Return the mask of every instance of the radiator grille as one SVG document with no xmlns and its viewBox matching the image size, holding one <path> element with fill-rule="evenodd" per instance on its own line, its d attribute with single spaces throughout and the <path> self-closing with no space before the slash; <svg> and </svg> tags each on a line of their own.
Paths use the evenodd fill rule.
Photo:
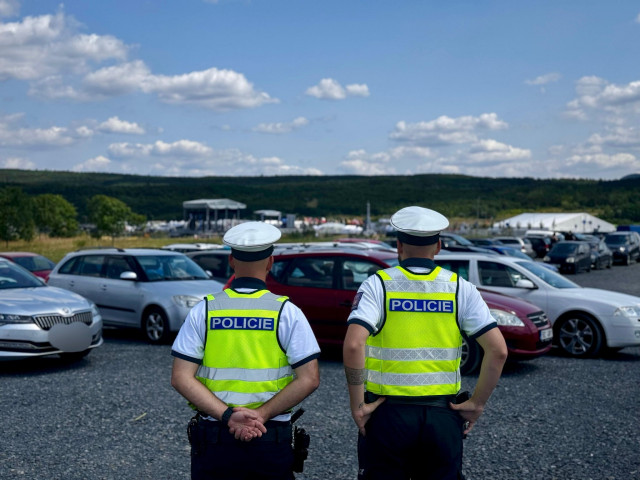
<svg viewBox="0 0 640 480">
<path fill-rule="evenodd" d="M 546 313 L 542 311 L 538 311 L 540 312 L 535 312 L 528 315 L 527 316 L 538 329 L 549 327 L 549 321 Z"/>
<path fill-rule="evenodd" d="M 77 313 L 71 316 L 64 316 L 56 314 L 46 315 L 38 315 L 33 317 L 34 322 L 41 328 L 44 330 L 49 330 L 53 325 L 60 324 L 69 324 L 77 322 L 82 322 L 89 326 L 92 322 L 92 312 L 90 311 Z"/>
</svg>

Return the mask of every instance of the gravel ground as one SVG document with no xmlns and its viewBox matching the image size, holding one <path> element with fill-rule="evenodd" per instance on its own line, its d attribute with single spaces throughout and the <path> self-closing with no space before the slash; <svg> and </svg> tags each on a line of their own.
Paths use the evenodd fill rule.
<svg viewBox="0 0 640 480">
<path fill-rule="evenodd" d="M 171 365 L 170 346 L 148 346 L 129 331 L 105 330 L 105 344 L 79 363 L 68 365 L 56 358 L 0 364 L 0 406 L 3 434 L 0 441 L 0 479 L 189 479 L 189 452 L 185 429 L 191 413 L 183 400 L 169 385 Z M 509 364 L 482 418 L 465 443 L 464 470 L 468 480 L 491 479 L 623 480 L 640 479 L 640 348 L 628 348 L 606 358 L 574 360 L 553 353 L 533 361 Z M 310 455 L 300 479 L 356 479 L 356 431 L 348 410 L 348 398 L 341 364 L 335 355 L 326 355 L 321 362 L 321 388 L 303 403 L 306 411 L 300 422 L 312 435 Z M 640 295 L 640 264 L 571 276 L 580 285 L 612 289 Z M 463 388 L 472 389 L 478 377 L 464 377 Z"/>
</svg>

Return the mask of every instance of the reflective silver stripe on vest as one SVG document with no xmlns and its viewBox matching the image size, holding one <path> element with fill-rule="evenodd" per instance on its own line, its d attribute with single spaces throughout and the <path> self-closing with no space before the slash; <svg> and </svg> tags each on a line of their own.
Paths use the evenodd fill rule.
<svg viewBox="0 0 640 480">
<path fill-rule="evenodd" d="M 264 403 L 270 400 L 277 392 L 246 393 L 243 393 L 228 391 L 216 391 L 215 394 L 221 401 L 227 404 L 241 405 L 245 405 L 253 403 Z"/>
<path fill-rule="evenodd" d="M 283 302 L 277 300 L 282 297 L 269 292 L 257 298 L 253 297 L 249 298 L 245 297 L 231 297 L 221 292 L 215 296 L 213 300 L 209 302 L 209 311 L 224 310 L 266 310 L 278 312 L 282 309 Z"/>
<path fill-rule="evenodd" d="M 432 348 L 428 349 L 416 348 L 415 349 L 385 348 L 377 347 L 366 345 L 366 357 L 376 359 L 390 361 L 422 361 L 457 360 L 459 355 L 459 348 Z"/>
<path fill-rule="evenodd" d="M 385 288 L 390 292 L 432 293 L 436 291 L 440 293 L 456 293 L 456 282 L 452 282 L 453 272 L 441 269 L 432 281 L 412 280 L 408 279 L 404 273 L 399 268 L 393 267 L 384 271 L 392 278 L 389 280 L 384 279 Z"/>
<path fill-rule="evenodd" d="M 410 386 L 441 385 L 452 385 L 458 382 L 457 372 L 440 372 L 412 374 L 384 373 L 377 371 L 367 371 L 367 381 L 377 384 L 384 385 Z"/>
<path fill-rule="evenodd" d="M 196 375 L 199 377 L 214 380 L 237 380 L 258 382 L 259 381 L 275 381 L 292 375 L 292 368 L 289 366 L 278 368 L 256 369 L 224 368 L 215 368 L 200 365 Z"/>
</svg>

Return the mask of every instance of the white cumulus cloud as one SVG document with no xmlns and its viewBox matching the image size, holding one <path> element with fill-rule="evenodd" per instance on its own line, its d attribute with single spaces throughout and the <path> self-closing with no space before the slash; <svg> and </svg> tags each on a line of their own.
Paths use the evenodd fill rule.
<svg viewBox="0 0 640 480">
<path fill-rule="evenodd" d="M 35 80 L 62 73 L 86 71 L 92 63 L 108 60 L 125 60 L 129 48 L 121 41 L 111 35 L 79 34 L 77 22 L 60 11 L 56 15 L 28 16 L 17 22 L 0 23 L 0 80 L 12 79 L 27 80 Z"/>
<path fill-rule="evenodd" d="M 116 116 L 114 116 L 102 123 L 98 126 L 98 130 L 102 132 L 111 133 L 139 134 L 144 134 L 146 130 L 134 122 L 128 122 L 120 119 Z"/>
<path fill-rule="evenodd" d="M 370 95 L 368 87 L 366 84 L 355 84 L 347 85 L 344 87 L 338 82 L 331 78 L 324 78 L 316 85 L 308 88 L 305 93 L 310 96 L 321 99 L 336 100 L 342 100 L 350 96 L 368 97 Z"/>
<path fill-rule="evenodd" d="M 36 168 L 35 163 L 29 160 L 23 158 L 15 157 L 10 157 L 5 159 L 0 159 L 0 167 L 7 169 L 15 169 L 32 170 Z"/>
<path fill-rule="evenodd" d="M 111 171 L 112 161 L 106 157 L 102 156 L 97 156 L 79 164 L 77 164 L 72 167 L 72 171 L 79 172 L 106 172 Z"/>
<path fill-rule="evenodd" d="M 394 130 L 389 136 L 392 140 L 408 142 L 420 145 L 448 145 L 470 143 L 476 141 L 478 130 L 497 130 L 507 128 L 507 124 L 498 118 L 495 113 L 485 113 L 478 117 L 468 116 L 453 118 L 446 116 L 441 116 L 434 120 L 426 122 L 410 123 L 402 121 L 397 123 Z"/>
<path fill-rule="evenodd" d="M 18 14 L 20 6 L 19 0 L 0 0 L 0 18 L 5 17 L 10 17 Z"/>
</svg>

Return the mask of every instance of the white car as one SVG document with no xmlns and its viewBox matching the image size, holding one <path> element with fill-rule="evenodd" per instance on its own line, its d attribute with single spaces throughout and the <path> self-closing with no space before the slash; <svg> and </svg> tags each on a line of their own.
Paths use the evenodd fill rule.
<svg viewBox="0 0 640 480">
<path fill-rule="evenodd" d="M 457 273 L 477 286 L 492 291 L 521 298 L 538 306 L 546 312 L 554 330 L 554 342 L 568 354 L 575 357 L 595 356 L 602 348 L 615 350 L 630 346 L 640 346 L 640 297 L 599 289 L 581 287 L 562 276 L 543 267 L 539 263 L 508 257 L 485 256 L 476 254 L 451 253 L 436 256 L 436 263 Z"/>
</svg>

